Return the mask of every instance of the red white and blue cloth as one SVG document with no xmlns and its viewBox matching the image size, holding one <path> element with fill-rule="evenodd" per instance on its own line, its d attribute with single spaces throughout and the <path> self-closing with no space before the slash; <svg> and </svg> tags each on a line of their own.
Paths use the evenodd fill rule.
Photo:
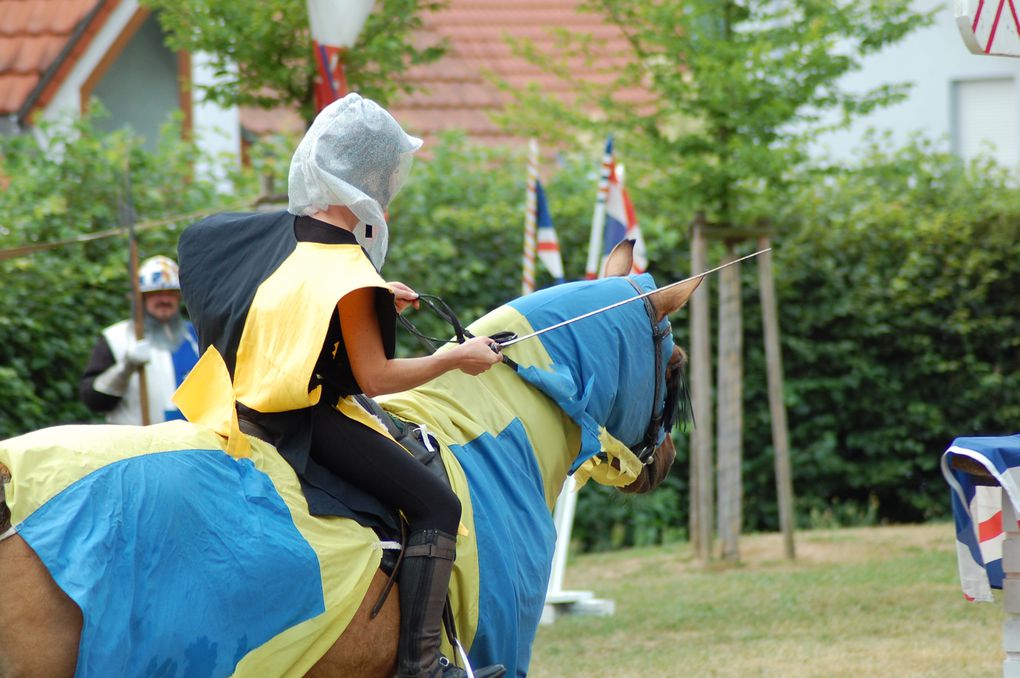
<svg viewBox="0 0 1020 678">
<path fill-rule="evenodd" d="M 1020 516 L 1020 435 L 985 437 L 963 437 L 955 439 L 943 455 L 941 463 L 942 472 L 951 489 L 952 505 L 956 531 L 959 574 L 964 596 L 970 600 L 988 602 L 993 601 L 991 588 L 1002 589 L 1003 573 L 1002 556 L 1004 539 L 1002 502 L 1005 496 L 1012 501 L 1016 514 Z M 953 456 L 962 456 L 980 464 L 998 482 L 999 486 L 979 485 L 973 475 L 952 466 Z"/>
<path fill-rule="evenodd" d="M 536 179 L 535 183 L 537 246 L 538 257 L 553 278 L 554 284 L 564 283 L 564 272 L 559 243 L 541 181 Z"/>
<path fill-rule="evenodd" d="M 616 245 L 625 239 L 631 239 L 635 241 L 631 274 L 644 273 L 648 267 L 646 249 L 634 208 L 623 182 L 622 169 L 618 169 L 614 157 L 610 168 L 603 237 L 603 267 L 604 260 Z M 612 154 L 612 137 L 607 141 L 606 152 L 608 156 Z"/>
</svg>

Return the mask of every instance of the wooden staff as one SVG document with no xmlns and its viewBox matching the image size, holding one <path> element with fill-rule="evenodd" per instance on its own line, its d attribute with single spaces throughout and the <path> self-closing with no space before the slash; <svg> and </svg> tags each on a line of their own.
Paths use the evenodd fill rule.
<svg viewBox="0 0 1020 678">
<path fill-rule="evenodd" d="M 144 339 L 144 310 L 139 278 L 139 264 L 137 243 L 134 226 L 135 220 L 131 190 L 129 159 L 129 154 L 125 161 L 125 174 L 124 197 L 122 201 L 121 218 L 123 226 L 127 229 L 129 237 L 129 266 L 132 285 L 132 298 L 134 331 L 136 342 Z M 146 427 L 150 423 L 147 383 L 144 365 L 139 365 L 137 369 L 139 384 L 139 400 L 141 412 L 141 424 Z"/>
</svg>

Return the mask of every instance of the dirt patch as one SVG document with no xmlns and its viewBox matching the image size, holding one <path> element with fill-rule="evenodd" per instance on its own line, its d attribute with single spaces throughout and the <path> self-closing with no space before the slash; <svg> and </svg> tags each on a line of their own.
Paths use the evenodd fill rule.
<svg viewBox="0 0 1020 678">
<path fill-rule="evenodd" d="M 956 553 L 953 527 L 949 522 L 923 525 L 890 526 L 797 532 L 795 536 L 796 561 L 790 562 L 785 558 L 782 534 L 778 533 L 751 534 L 742 537 L 739 544 L 741 561 L 734 563 L 714 560 L 706 566 L 695 559 L 688 544 L 678 544 L 651 551 L 641 549 L 581 556 L 574 566 L 574 574 L 593 581 L 622 580 L 655 570 L 674 573 L 710 572 L 752 568 L 782 570 L 814 565 L 841 564 L 889 559 L 916 550 Z"/>
</svg>

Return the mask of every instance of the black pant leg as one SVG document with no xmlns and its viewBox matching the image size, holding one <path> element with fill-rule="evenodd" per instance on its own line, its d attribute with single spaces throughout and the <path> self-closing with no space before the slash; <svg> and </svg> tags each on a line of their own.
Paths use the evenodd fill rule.
<svg viewBox="0 0 1020 678">
<path fill-rule="evenodd" d="M 311 457 L 319 464 L 377 497 L 385 503 L 402 511 L 409 522 L 410 530 L 438 529 L 449 534 L 457 534 L 462 509 L 459 499 L 447 485 L 394 441 L 347 417 L 334 408 L 321 405 L 313 408 Z"/>
</svg>

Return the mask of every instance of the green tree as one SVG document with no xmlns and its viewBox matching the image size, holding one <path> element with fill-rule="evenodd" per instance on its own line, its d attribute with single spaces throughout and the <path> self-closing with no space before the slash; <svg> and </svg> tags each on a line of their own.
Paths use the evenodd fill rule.
<svg viewBox="0 0 1020 678">
<path fill-rule="evenodd" d="M 500 120 L 509 127 L 549 139 L 562 138 L 565 128 L 585 138 L 600 138 L 610 131 L 622 138 L 628 164 L 642 164 L 642 169 L 628 173 L 639 180 L 635 188 L 653 192 L 656 201 L 668 204 L 677 219 L 702 210 L 710 222 L 726 226 L 754 224 L 770 210 L 807 159 L 807 143 L 822 129 L 843 126 L 855 117 L 902 98 L 908 86 L 887 84 L 857 93 L 843 91 L 839 79 L 860 67 L 862 58 L 902 39 L 912 30 L 931 21 L 932 15 L 913 11 L 911 0 L 857 2 L 850 0 L 685 0 L 681 2 L 648 2 L 644 0 L 586 0 L 581 8 L 601 15 L 624 35 L 627 48 L 621 55 L 607 52 L 607 42 L 591 35 L 559 31 L 556 49 L 543 53 L 529 40 L 511 42 L 517 52 L 563 80 L 578 98 L 568 103 L 543 95 L 536 87 L 519 91 L 503 85 L 516 99 Z M 602 77 L 582 79 L 576 73 L 594 68 Z"/>
<path fill-rule="evenodd" d="M 313 97 L 315 69 L 305 0 L 266 0 L 262 2 L 243 0 L 143 0 L 143 5 L 156 9 L 170 48 L 211 54 L 211 64 L 219 79 L 217 84 L 203 88 L 203 95 L 220 104 L 252 105 L 258 107 L 295 106 L 306 120 L 311 120 L 315 114 Z M 441 8 L 443 0 L 383 0 L 369 17 L 355 45 L 345 56 L 345 72 L 351 89 L 384 104 L 397 93 L 411 91 L 414 83 L 398 76 L 410 66 L 435 61 L 444 51 L 442 43 L 420 46 L 411 40 L 411 33 L 422 26 L 421 13 Z"/>
<path fill-rule="evenodd" d="M 162 254 L 175 256 L 178 229 L 193 220 L 195 211 L 237 204 L 243 194 L 255 195 L 250 180 L 247 187 L 239 183 L 233 196 L 221 196 L 213 183 L 194 176 L 193 166 L 203 159 L 194 143 L 182 141 L 179 120 L 166 126 L 154 152 L 126 132 L 98 133 L 90 117 L 76 122 L 40 123 L 39 131 L 51 144 L 42 146 L 34 135 L 0 136 L 0 249 L 70 240 L 116 228 L 120 223 L 119 207 L 125 190 L 124 171 L 130 166 L 133 204 L 139 221 L 184 215 L 162 227 L 138 231 L 140 257 Z M 101 328 L 130 315 L 127 237 L 107 237 L 0 260 L 0 415 L 0 439 L 49 425 L 94 420 L 78 399 L 77 383 Z"/>
</svg>

